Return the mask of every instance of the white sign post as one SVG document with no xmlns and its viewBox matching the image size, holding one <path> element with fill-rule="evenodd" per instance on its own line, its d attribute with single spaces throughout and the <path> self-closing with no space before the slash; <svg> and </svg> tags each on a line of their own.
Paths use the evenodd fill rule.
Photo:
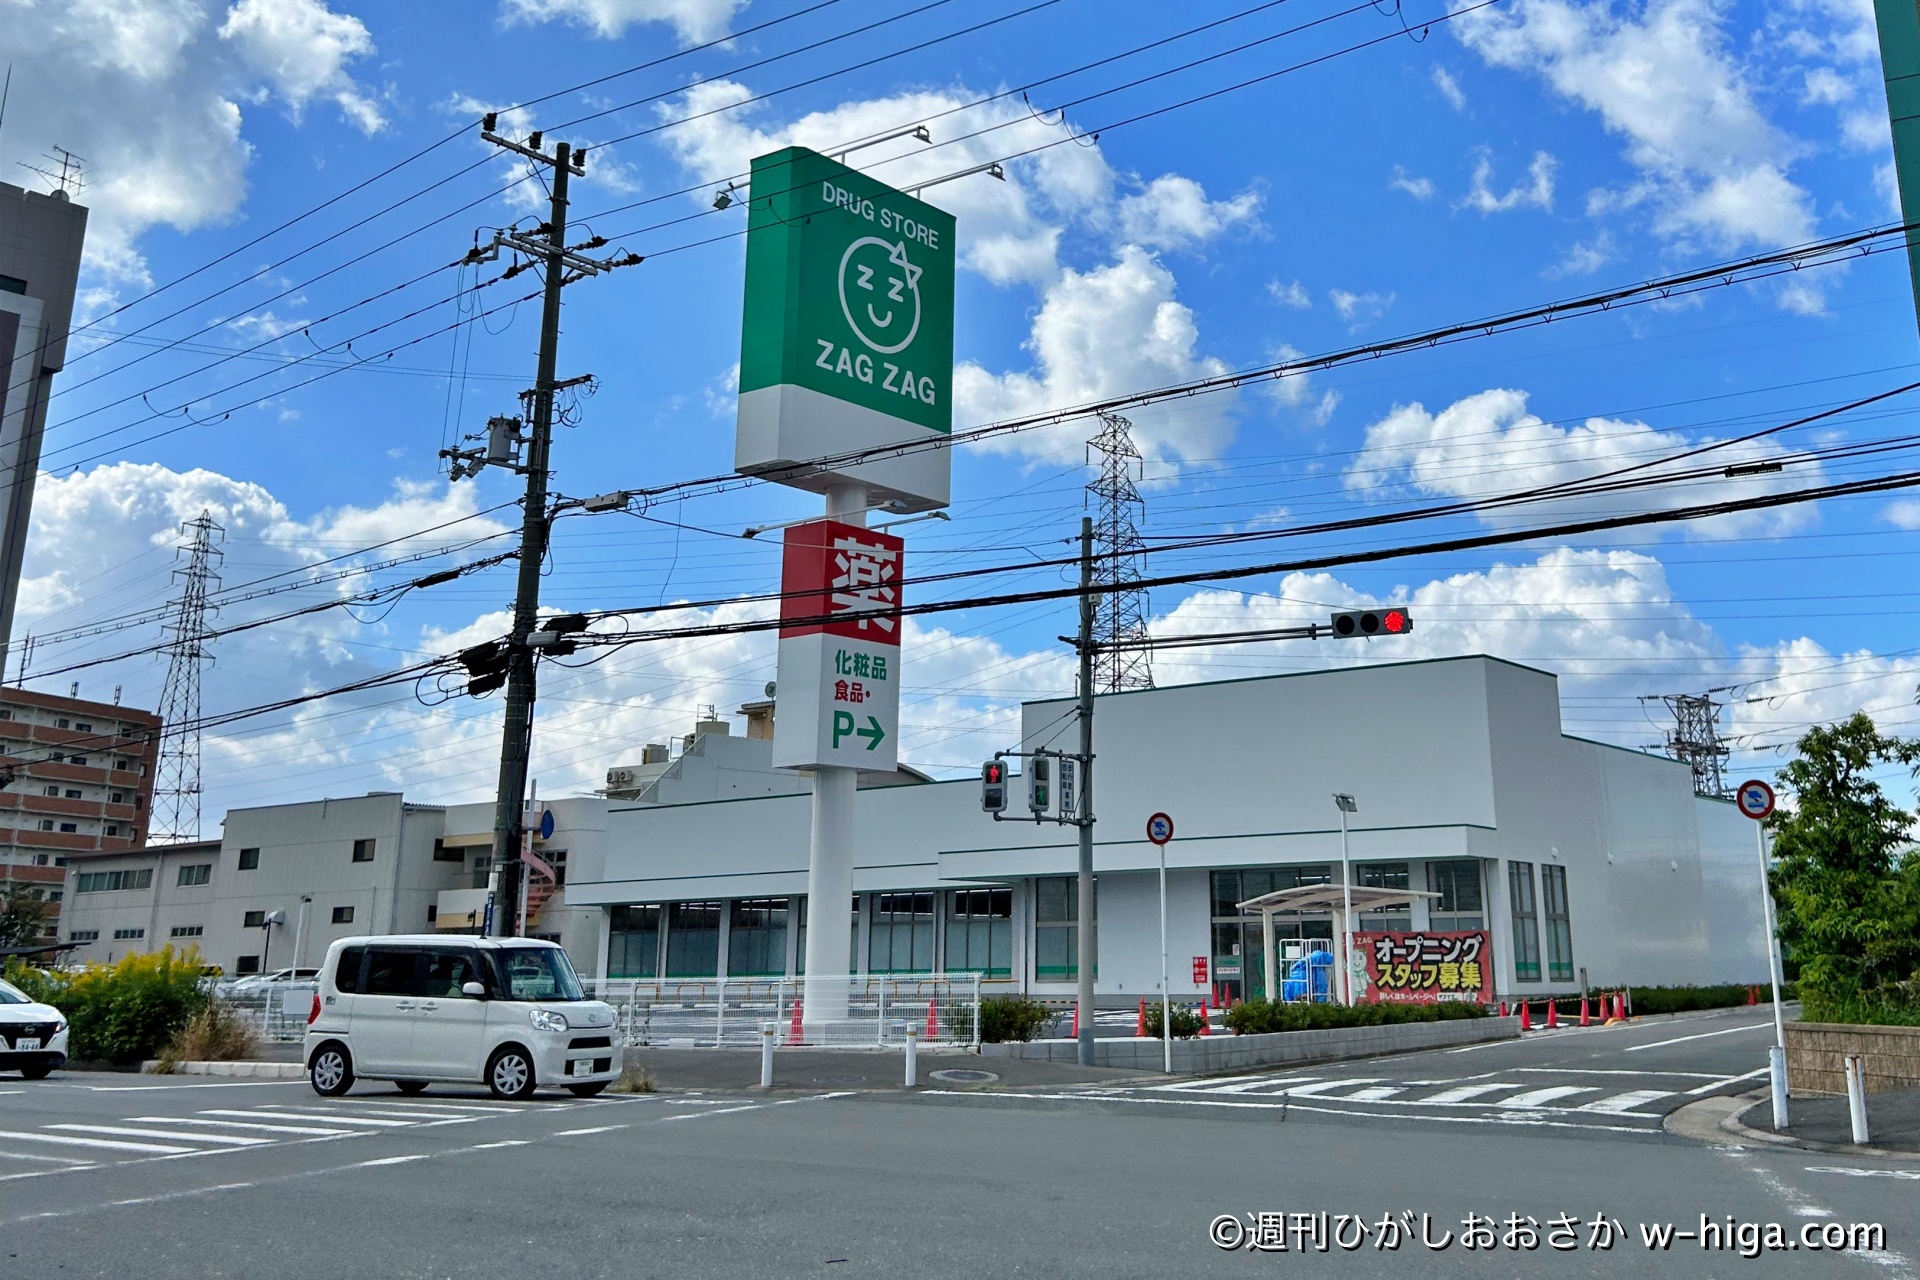
<svg viewBox="0 0 1920 1280">
<path fill-rule="evenodd" d="M 1159 908 L 1160 922 L 1163 1052 L 1165 1074 L 1172 1074 L 1169 974 L 1168 963 L 1166 863 L 1166 846 L 1173 837 L 1174 826 L 1170 815 L 1157 811 L 1148 820 L 1146 827 L 1147 838 L 1157 846 L 1159 858 Z"/>
<path fill-rule="evenodd" d="M 1776 800 L 1772 788 L 1764 781 L 1750 780 L 1740 784 L 1735 793 L 1736 804 L 1742 814 L 1754 820 L 1759 854 L 1765 943 L 1769 962 L 1776 1040 L 1769 1052 L 1769 1063 L 1774 1128 L 1778 1131 L 1788 1128 L 1788 1097 L 1783 1009 L 1781 991 L 1782 975 L 1777 941 L 1773 899 L 1770 886 L 1764 821 L 1774 812 Z"/>
</svg>

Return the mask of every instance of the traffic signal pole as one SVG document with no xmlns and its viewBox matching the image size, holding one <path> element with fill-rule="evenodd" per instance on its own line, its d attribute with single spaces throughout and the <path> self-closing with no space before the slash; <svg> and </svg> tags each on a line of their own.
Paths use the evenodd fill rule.
<svg viewBox="0 0 1920 1280">
<path fill-rule="evenodd" d="M 1095 599 L 1091 589 L 1094 575 L 1092 518 L 1083 516 L 1081 535 L 1081 590 L 1077 646 L 1079 663 L 1078 686 L 1079 751 L 1083 773 L 1077 826 L 1078 832 L 1077 934 L 1078 1024 L 1077 1056 L 1079 1065 L 1092 1066 L 1094 1061 L 1096 935 L 1093 853 L 1093 679 Z"/>
</svg>

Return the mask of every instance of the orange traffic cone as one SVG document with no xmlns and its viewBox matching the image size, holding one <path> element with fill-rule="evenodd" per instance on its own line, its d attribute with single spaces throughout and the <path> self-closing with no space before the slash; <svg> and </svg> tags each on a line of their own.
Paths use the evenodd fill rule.
<svg viewBox="0 0 1920 1280">
<path fill-rule="evenodd" d="M 1747 989 L 1747 1000 L 1746 1002 L 1748 1006 L 1753 1006 L 1757 1004 L 1756 988 L 1750 984 Z"/>
<path fill-rule="evenodd" d="M 1616 993 L 1615 1000 L 1615 1018 L 1620 1021 L 1625 1021 L 1627 1017 L 1627 1012 L 1624 992 Z"/>
<path fill-rule="evenodd" d="M 1200 1014 L 1201 1023 L 1199 1033 L 1202 1037 L 1211 1035 L 1210 1024 L 1210 1017 L 1211 1009 L 1208 1001 L 1204 997 Z"/>
<path fill-rule="evenodd" d="M 1526 1002 L 1520 1002 L 1519 1006 L 1520 1012 L 1520 1029 L 1524 1032 L 1532 1030 L 1530 1007 Z"/>
<path fill-rule="evenodd" d="M 801 997 L 796 996 L 793 1007 L 789 1032 L 789 1045 L 796 1046 L 801 1045 L 803 1038 L 802 1015 L 803 1001 Z"/>
<path fill-rule="evenodd" d="M 1073 1007 L 1073 1014 L 1070 1034 L 1070 1038 L 1078 1039 L 1080 1026 L 1080 1007 L 1077 1000 Z"/>
<path fill-rule="evenodd" d="M 931 1042 L 939 1038 L 939 1026 L 936 1014 L 936 1002 L 930 998 L 924 1036 L 925 1041 Z"/>
<path fill-rule="evenodd" d="M 1145 1038 L 1148 1033 L 1146 1002 L 1143 997 L 1140 1001 L 1136 1035 L 1137 1038 Z"/>
<path fill-rule="evenodd" d="M 1583 994 L 1581 1000 L 1579 1025 L 1584 1028 L 1591 1025 L 1588 998 Z"/>
<path fill-rule="evenodd" d="M 1508 1003 L 1503 999 L 1499 1005 L 1499 1016 L 1503 1018 L 1509 1016 L 1509 1012 Z"/>
<path fill-rule="evenodd" d="M 1547 1004 L 1547 1016 L 1545 1024 L 1547 1028 L 1558 1028 L 1557 1007 L 1557 1001 L 1550 998 Z"/>
</svg>

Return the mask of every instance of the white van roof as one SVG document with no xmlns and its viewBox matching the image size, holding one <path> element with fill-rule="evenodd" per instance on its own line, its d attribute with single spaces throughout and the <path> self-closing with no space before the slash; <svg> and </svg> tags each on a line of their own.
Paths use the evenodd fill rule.
<svg viewBox="0 0 1920 1280">
<path fill-rule="evenodd" d="M 560 949 L 559 944 L 543 939 L 488 937 L 465 934 L 444 934 L 385 935 L 360 936 L 337 939 L 330 946 L 329 951 L 352 945 L 446 945 L 451 944 L 474 945 L 484 948 L 495 949 L 520 947 Z"/>
</svg>

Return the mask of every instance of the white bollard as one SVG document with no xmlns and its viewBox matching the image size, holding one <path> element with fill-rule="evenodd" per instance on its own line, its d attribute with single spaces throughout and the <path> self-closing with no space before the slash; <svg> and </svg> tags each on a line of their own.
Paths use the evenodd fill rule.
<svg viewBox="0 0 1920 1280">
<path fill-rule="evenodd" d="M 769 1089 L 773 1083 L 773 1065 L 775 1041 L 777 1032 L 775 1022 L 763 1022 L 761 1029 L 761 1071 L 760 1086 Z"/>
<path fill-rule="evenodd" d="M 1785 1049 L 1775 1044 L 1769 1050 L 1769 1069 L 1772 1101 L 1773 1125 L 1776 1131 L 1784 1131 L 1788 1126 L 1788 1085 Z"/>
<path fill-rule="evenodd" d="M 1845 1059 L 1845 1071 L 1853 1144 L 1866 1146 L 1870 1141 L 1866 1110 L 1864 1072 L 1864 1057 L 1860 1055 L 1848 1055 Z"/>
<path fill-rule="evenodd" d="M 910 1023 L 905 1030 L 905 1087 L 910 1088 L 917 1087 L 917 1057 L 919 1036 L 917 1029 Z"/>
</svg>

